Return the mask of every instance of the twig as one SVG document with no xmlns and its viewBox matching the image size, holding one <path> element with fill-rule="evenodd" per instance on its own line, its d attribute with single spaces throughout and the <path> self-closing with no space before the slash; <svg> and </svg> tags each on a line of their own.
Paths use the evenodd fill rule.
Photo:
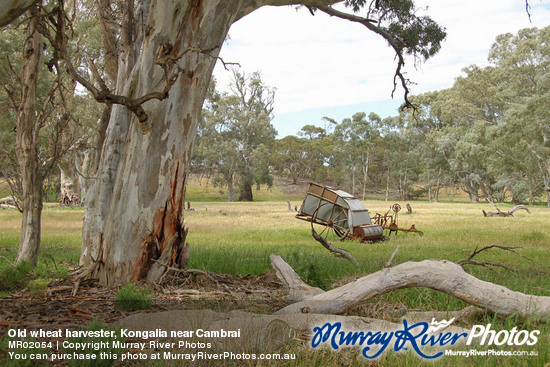
<svg viewBox="0 0 550 367">
<path fill-rule="evenodd" d="M 157 260 L 152 260 L 154 261 L 165 268 L 167 270 L 159 280 L 159 284 L 161 283 L 168 271 L 172 271 L 178 273 L 182 273 L 187 274 L 192 273 L 196 273 L 204 275 L 209 279 L 218 285 L 222 287 L 232 296 L 234 296 L 234 294 L 229 287 L 219 282 L 208 272 L 203 270 L 197 269 L 180 269 L 172 267 Z"/>
<path fill-rule="evenodd" d="M 371 19 L 365 18 L 339 11 L 329 6 L 318 6 L 317 9 L 329 15 L 361 24 L 370 30 L 384 38 L 394 50 L 397 63 L 393 81 L 394 87 L 391 94 L 392 99 L 397 88 L 398 78 L 404 90 L 404 107 L 412 107 L 413 109 L 417 106 L 410 102 L 409 98 L 410 91 L 408 87 L 410 81 L 403 76 L 402 68 L 405 64 L 405 60 L 403 55 L 404 49 L 399 40 L 396 39 L 392 34 L 382 27 L 375 25 L 375 21 Z"/>
<path fill-rule="evenodd" d="M 401 246 L 397 246 L 397 247 L 392 254 L 389 259 L 386 263 L 383 268 L 389 268 L 391 265 L 393 261 L 393 260 L 397 253 L 400 247 Z"/>
<path fill-rule="evenodd" d="M 9 263 L 12 267 L 16 268 L 16 265 L 11 261 L 5 257 L 4 256 L 0 256 L 0 258 L 4 260 Z"/>
<path fill-rule="evenodd" d="M 501 250 L 509 251 L 532 262 L 535 262 L 528 257 L 514 250 L 521 248 L 522 247 L 512 247 L 497 245 L 490 245 L 492 246 L 487 246 L 480 249 L 476 246 L 475 250 L 470 254 L 467 258 L 456 261 L 455 263 L 459 265 L 466 265 L 466 264 L 482 266 L 490 269 L 490 266 L 500 267 L 509 270 L 511 269 L 509 267 L 501 263 L 485 262 L 481 262 L 472 260 L 475 256 L 484 251 L 494 248 L 503 249 Z"/>
</svg>

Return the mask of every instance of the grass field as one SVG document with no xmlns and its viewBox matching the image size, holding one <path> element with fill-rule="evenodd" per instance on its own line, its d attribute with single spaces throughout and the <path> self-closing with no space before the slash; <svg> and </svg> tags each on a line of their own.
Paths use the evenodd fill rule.
<svg viewBox="0 0 550 367">
<path fill-rule="evenodd" d="M 493 250 L 481 254 L 475 259 L 506 264 L 511 270 L 497 268 L 490 270 L 482 267 L 466 266 L 468 272 L 482 279 L 505 286 L 513 290 L 531 294 L 548 296 L 550 292 L 550 209 L 542 207 L 530 208 L 532 215 L 520 210 L 511 218 L 484 218 L 481 210 L 493 210 L 489 204 L 471 204 L 412 202 L 413 214 L 400 213 L 399 225 L 408 228 L 412 223 L 426 234 L 422 237 L 415 234 L 401 233 L 385 241 L 372 244 L 345 241 L 336 245 L 348 250 L 362 265 L 358 269 L 346 261 L 335 257 L 317 243 L 311 236 L 309 223 L 296 220 L 284 201 L 246 203 L 194 202 L 195 211 L 185 212 L 185 221 L 190 230 L 188 240 L 191 246 L 190 267 L 218 273 L 245 274 L 259 274 L 270 270 L 269 254 L 277 254 L 286 259 L 308 283 L 327 289 L 347 279 L 380 270 L 398 245 L 400 249 L 393 264 L 435 258 L 455 261 L 466 257 L 477 246 L 482 247 L 494 244 L 521 248 L 516 250 L 531 260 L 502 250 Z M 43 214 L 42 244 L 37 272 L 41 278 L 63 277 L 69 267 L 76 265 L 79 257 L 83 209 L 72 209 L 47 206 Z M 376 310 L 379 304 L 418 310 L 455 310 L 467 306 L 463 302 L 441 293 L 424 288 L 411 288 L 388 294 L 371 301 L 371 307 Z M 15 258 L 19 238 L 20 214 L 14 211 L 0 210 L 0 255 L 10 260 Z M 537 325 L 545 335 L 545 342 L 539 342 L 538 349 L 544 356 L 522 360 L 520 365 L 545 367 L 549 359 L 548 325 Z M 385 213 L 391 203 L 370 200 L 366 205 L 372 213 Z M 416 357 L 388 357 L 403 365 L 415 365 L 419 363 Z M 514 319 L 493 319 L 489 316 L 488 322 L 505 326 L 518 321 Z M 516 366 L 515 359 L 503 358 L 498 364 Z M 483 359 L 468 359 L 469 365 L 484 365 Z M 9 265 L 0 259 L 0 269 Z M 292 207 L 301 202 L 292 200 Z M 450 365 L 453 358 L 446 358 Z M 499 205 L 503 211 L 506 205 Z"/>
</svg>

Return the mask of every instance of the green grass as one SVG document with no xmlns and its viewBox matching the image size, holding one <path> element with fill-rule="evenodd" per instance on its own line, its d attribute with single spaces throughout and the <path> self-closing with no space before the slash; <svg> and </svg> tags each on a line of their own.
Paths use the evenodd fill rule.
<svg viewBox="0 0 550 367">
<path fill-rule="evenodd" d="M 116 295 L 116 308 L 121 310 L 130 311 L 146 310 L 151 308 L 152 304 L 152 300 L 154 293 L 149 287 L 145 287 L 137 285 L 131 283 L 127 283 L 119 289 Z"/>
<path fill-rule="evenodd" d="M 25 346 L 21 346 L 14 348 L 9 348 L 9 342 L 17 340 L 16 338 L 10 338 L 7 333 L 0 338 L 0 361 L 2 361 L 2 366 L 7 367 L 40 367 L 50 365 L 46 360 L 31 358 L 32 355 L 37 355 L 48 354 L 48 350 L 40 347 L 36 348 Z M 25 341 L 30 342 L 40 341 L 28 337 Z M 13 353 L 13 358 L 11 358 L 9 353 Z M 15 355 L 19 355 L 19 357 L 15 357 Z"/>
<path fill-rule="evenodd" d="M 26 287 L 29 281 L 31 267 L 29 263 L 24 260 L 15 267 L 11 266 L 7 266 L 0 269 L 0 291 L 11 291 L 17 289 Z"/>
</svg>

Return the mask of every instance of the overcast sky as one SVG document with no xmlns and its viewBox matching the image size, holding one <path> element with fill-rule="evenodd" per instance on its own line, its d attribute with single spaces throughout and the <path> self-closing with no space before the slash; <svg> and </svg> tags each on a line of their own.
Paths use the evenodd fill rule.
<svg viewBox="0 0 550 367">
<path fill-rule="evenodd" d="M 313 17 L 307 9 L 296 9 L 292 7 L 264 7 L 234 24 L 229 32 L 230 38 L 223 47 L 220 56 L 227 62 L 238 62 L 245 73 L 260 71 L 264 82 L 268 85 L 276 88 L 274 125 L 281 137 L 297 133 L 305 123 L 323 126 L 322 117 L 327 116 L 339 121 L 358 112 L 375 112 L 383 117 L 397 115 L 396 109 L 402 103 L 402 90 L 397 90 L 393 101 L 391 97 L 395 67 L 394 55 L 386 42 L 369 31 L 364 26 L 335 18 L 331 18 L 319 12 Z M 425 63 L 416 67 L 412 58 L 407 60 L 407 76 L 417 84 L 410 87 L 413 94 L 450 87 L 463 68 L 471 64 L 488 65 L 487 58 L 488 52 L 497 35 L 504 33 L 516 33 L 520 29 L 528 27 L 544 27 L 550 24 L 550 0 L 531 0 L 531 23 L 526 13 L 524 0 L 465 0 L 461 1 L 439 0 L 418 0 L 416 4 L 447 30 L 447 37 L 439 54 Z M 220 89 L 224 89 L 231 77 L 231 72 L 226 71 L 219 62 L 214 72 Z"/>
</svg>

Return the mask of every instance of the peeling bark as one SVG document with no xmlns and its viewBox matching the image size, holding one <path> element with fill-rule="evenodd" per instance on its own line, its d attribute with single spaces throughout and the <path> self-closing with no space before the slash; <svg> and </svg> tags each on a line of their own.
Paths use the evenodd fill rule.
<svg viewBox="0 0 550 367">
<path fill-rule="evenodd" d="M 146 275 L 161 256 L 169 259 L 168 266 L 177 268 L 185 265 L 177 262 L 183 260 L 185 235 L 183 230 L 184 190 L 194 138 L 203 102 L 220 48 L 240 9 L 240 1 L 210 0 L 206 1 L 170 2 L 158 7 L 147 1 L 143 2 L 135 19 L 144 21 L 135 25 L 138 33 L 144 39 L 136 39 L 133 48 L 120 54 L 116 93 L 134 98 L 163 88 L 164 78 L 163 70 L 156 64 L 159 50 L 170 48 L 173 55 L 185 54 L 176 61 L 182 71 L 170 91 L 168 98 L 162 101 L 151 100 L 142 105 L 147 112 L 151 130 L 143 130 L 136 118 L 124 105 L 113 105 L 98 171 L 99 179 L 94 181 L 87 195 L 81 264 L 86 265 L 96 260 L 101 248 L 103 252 L 96 274 L 103 284 L 113 285 L 133 279 L 159 279 L 158 275 Z M 169 247 L 170 257 L 165 253 Z M 199 50 L 210 50 L 206 54 Z"/>
</svg>

